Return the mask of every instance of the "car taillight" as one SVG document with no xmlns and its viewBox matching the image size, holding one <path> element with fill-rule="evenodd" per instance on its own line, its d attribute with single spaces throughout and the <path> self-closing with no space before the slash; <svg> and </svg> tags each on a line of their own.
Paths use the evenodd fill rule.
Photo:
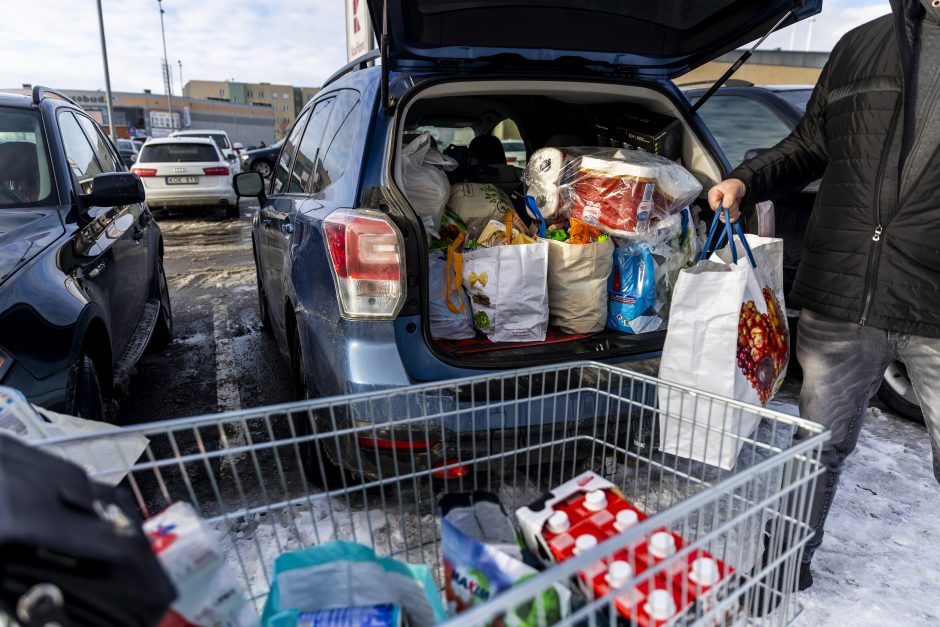
<svg viewBox="0 0 940 627">
<path fill-rule="evenodd" d="M 203 169 L 205 175 L 226 176 L 229 174 L 229 168 L 225 166 L 219 166 L 215 167 L 207 167 Z"/>
<path fill-rule="evenodd" d="M 402 238 L 397 228 L 382 213 L 366 210 L 336 210 L 323 221 L 327 247 L 331 262 L 343 317 L 350 319 L 394 319 L 404 302 L 403 278 L 405 274 Z"/>
<path fill-rule="evenodd" d="M 136 174 L 140 177 L 152 177 L 157 175 L 157 169 L 153 168 L 144 168 L 135 166 L 131 168 L 131 171 Z"/>
</svg>

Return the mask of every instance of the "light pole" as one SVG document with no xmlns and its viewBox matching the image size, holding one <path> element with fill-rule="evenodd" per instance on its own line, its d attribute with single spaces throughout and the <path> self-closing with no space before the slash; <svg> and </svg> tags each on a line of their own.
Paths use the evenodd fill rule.
<svg viewBox="0 0 940 627">
<path fill-rule="evenodd" d="M 181 97 L 185 96 L 184 91 L 183 83 L 182 66 L 181 60 L 178 60 L 179 72 L 179 80 L 181 88 Z"/>
<path fill-rule="evenodd" d="M 175 127 L 173 117 L 171 85 L 171 81 L 169 71 L 169 66 L 166 48 L 164 21 L 164 11 L 162 8 L 162 0 L 157 0 L 160 13 L 161 31 L 164 55 L 163 59 L 164 67 L 164 71 L 166 75 L 166 79 L 167 101 L 169 113 L 171 132 Z"/>
<path fill-rule="evenodd" d="M 106 106 L 108 117 L 110 138 L 116 142 L 116 135 L 114 127 L 112 104 L 112 100 L 109 71 L 104 28 L 101 0 L 97 0 L 97 6 L 103 61 L 105 79 L 106 95 Z"/>
</svg>

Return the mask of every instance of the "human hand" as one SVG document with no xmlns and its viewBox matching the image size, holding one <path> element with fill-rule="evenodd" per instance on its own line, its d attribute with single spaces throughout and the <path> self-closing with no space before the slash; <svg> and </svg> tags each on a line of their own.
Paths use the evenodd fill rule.
<svg viewBox="0 0 940 627">
<path fill-rule="evenodd" d="M 719 204 L 728 209 L 729 216 L 732 223 L 737 221 L 740 216 L 740 202 L 746 194 L 746 187 L 744 182 L 738 179 L 725 179 L 710 189 L 708 195 L 708 201 L 713 211 L 717 211 Z M 724 222 L 724 216 L 722 213 L 719 218 Z"/>
</svg>

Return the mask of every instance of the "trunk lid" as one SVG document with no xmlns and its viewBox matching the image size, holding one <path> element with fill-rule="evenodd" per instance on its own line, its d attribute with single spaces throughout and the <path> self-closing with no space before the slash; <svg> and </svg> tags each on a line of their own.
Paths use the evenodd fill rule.
<svg viewBox="0 0 940 627">
<path fill-rule="evenodd" d="M 820 12 L 823 0 L 664 0 L 658 1 L 610 0 L 369 0 L 369 7 L 379 42 L 386 31 L 390 37 L 387 64 L 393 70 L 409 70 L 436 64 L 457 65 L 469 70 L 476 66 L 491 67 L 494 62 L 516 65 L 558 66 L 569 72 L 613 73 L 673 78 L 765 34 L 789 11 L 793 11 L 781 28 Z"/>
</svg>

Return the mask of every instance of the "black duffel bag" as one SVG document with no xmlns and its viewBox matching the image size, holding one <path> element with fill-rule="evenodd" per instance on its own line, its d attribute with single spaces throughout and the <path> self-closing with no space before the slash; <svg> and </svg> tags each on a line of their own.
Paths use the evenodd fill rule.
<svg viewBox="0 0 940 627">
<path fill-rule="evenodd" d="M 27 445 L 9 436 L 0 435 L 0 616 L 5 613 L 25 627 L 59 624 L 63 627 L 86 626 L 149 626 L 158 624 L 176 595 L 173 586 L 156 558 L 142 529 L 142 519 L 125 490 L 92 481 L 79 466 Z"/>
</svg>

